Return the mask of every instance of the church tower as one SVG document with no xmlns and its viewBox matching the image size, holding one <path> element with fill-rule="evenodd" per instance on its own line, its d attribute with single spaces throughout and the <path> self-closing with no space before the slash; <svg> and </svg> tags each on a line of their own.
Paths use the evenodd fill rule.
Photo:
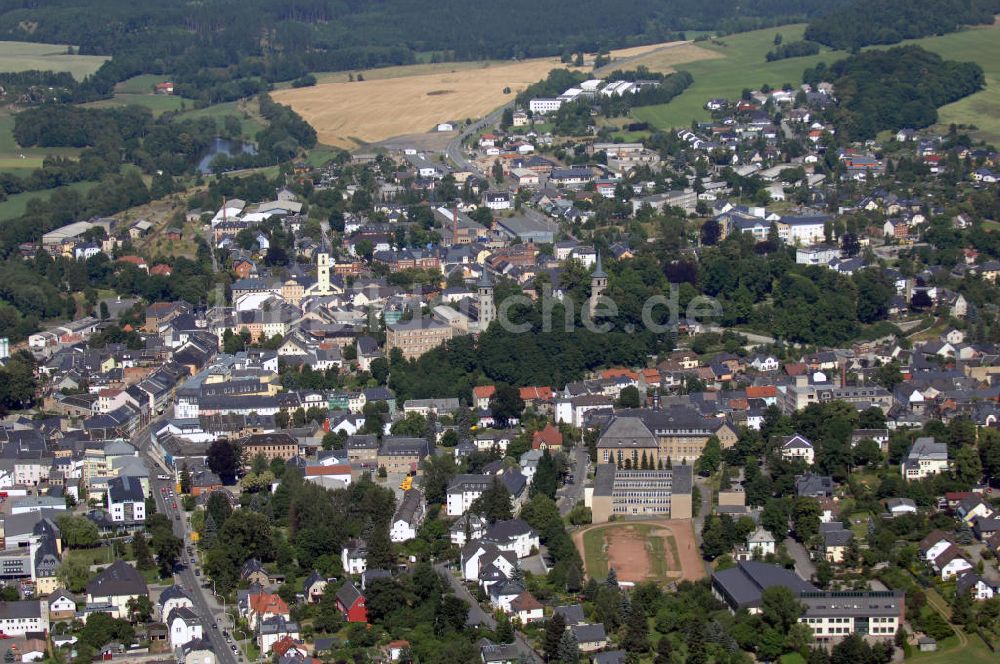
<svg viewBox="0 0 1000 664">
<path fill-rule="evenodd" d="M 331 285 L 330 276 L 331 266 L 330 255 L 324 252 L 318 254 L 317 263 L 317 280 L 316 289 L 319 294 L 329 294 L 331 291 Z"/>
<path fill-rule="evenodd" d="M 477 293 L 479 321 L 478 329 L 481 332 L 485 331 L 491 322 L 496 319 L 496 309 L 494 300 L 493 283 L 484 265 L 477 286 Z"/>
<path fill-rule="evenodd" d="M 602 260 L 599 252 L 597 256 L 595 268 L 591 276 L 591 292 L 588 304 L 589 315 L 593 318 L 599 299 L 607 287 L 608 278 L 602 267 Z"/>
</svg>

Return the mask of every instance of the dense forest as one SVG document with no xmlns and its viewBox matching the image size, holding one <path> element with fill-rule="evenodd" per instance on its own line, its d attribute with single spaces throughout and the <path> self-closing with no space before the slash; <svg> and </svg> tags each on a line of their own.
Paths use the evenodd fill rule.
<svg viewBox="0 0 1000 664">
<path fill-rule="evenodd" d="M 1000 13 L 1000 0 L 881 0 L 875 3 L 868 0 L 852 0 L 851 2 L 813 20 L 806 29 L 805 38 L 839 49 L 853 49 L 872 44 L 894 44 L 903 40 L 953 32 L 967 25 L 987 25 L 993 23 L 995 14 Z"/>
<path fill-rule="evenodd" d="M 828 68 L 822 63 L 804 73 L 804 82 L 811 83 L 832 79 L 841 104 L 834 110 L 836 126 L 850 140 L 872 139 L 878 131 L 925 127 L 937 122 L 937 109 L 982 89 L 985 82 L 983 71 L 976 63 L 948 61 L 917 46 L 906 46 L 860 53 L 836 62 Z"/>
<path fill-rule="evenodd" d="M 808 19 L 831 5 L 820 0 L 749 0 L 740 4 L 722 0 L 622 0 L 611 7 L 598 0 L 580 0 L 570 10 L 558 0 L 517 0 L 480 2 L 395 0 L 372 3 L 349 0 L 301 0 L 291 3 L 274 0 L 138 3 L 122 0 L 5 0 L 0 3 L 0 38 L 78 44 L 82 54 L 111 54 L 113 59 L 71 93 L 78 102 L 109 95 L 115 82 L 143 73 L 172 75 L 182 95 L 208 102 L 231 100 L 266 90 L 272 82 L 297 79 L 309 71 L 343 70 L 412 63 L 423 53 L 440 60 L 501 59 L 546 56 L 663 41 L 691 28 L 735 31 Z"/>
</svg>

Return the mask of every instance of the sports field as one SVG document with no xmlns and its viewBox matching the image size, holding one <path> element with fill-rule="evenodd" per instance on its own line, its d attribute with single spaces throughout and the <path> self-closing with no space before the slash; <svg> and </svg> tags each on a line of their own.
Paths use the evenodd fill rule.
<svg viewBox="0 0 1000 664">
<path fill-rule="evenodd" d="M 573 534 L 574 541 L 584 560 L 585 570 L 589 578 L 604 579 L 610 567 L 614 567 L 619 581 L 633 583 L 648 581 L 664 584 L 682 579 L 694 581 L 703 577 L 704 567 L 699 557 L 691 522 L 680 520 L 621 522 L 597 525 Z"/>
<path fill-rule="evenodd" d="M 63 72 L 70 72 L 78 80 L 97 71 L 108 58 L 104 56 L 68 55 L 66 45 L 9 41 L 0 41 L 0 72 L 16 72 L 33 70 Z"/>
</svg>

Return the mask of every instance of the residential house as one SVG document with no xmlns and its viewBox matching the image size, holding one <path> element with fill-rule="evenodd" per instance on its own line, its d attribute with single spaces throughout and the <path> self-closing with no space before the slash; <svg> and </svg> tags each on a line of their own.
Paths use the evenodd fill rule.
<svg viewBox="0 0 1000 664">
<path fill-rule="evenodd" d="M 351 581 L 347 581 L 336 593 L 336 598 L 338 610 L 344 615 L 345 619 L 349 622 L 367 623 L 367 615 L 365 605 L 365 597 Z"/>
<path fill-rule="evenodd" d="M 909 452 L 903 461 L 901 467 L 902 477 L 907 480 L 922 479 L 931 475 L 947 471 L 948 467 L 948 452 L 946 443 L 937 443 L 933 437 L 921 437 L 916 439 Z"/>
<path fill-rule="evenodd" d="M 815 452 L 813 444 L 807 439 L 799 434 L 795 434 L 784 439 L 781 444 L 780 451 L 782 458 L 789 460 L 801 459 L 811 466 L 814 462 Z"/>
<path fill-rule="evenodd" d="M 129 615 L 128 601 L 142 596 L 148 598 L 148 588 L 141 574 L 133 567 L 119 558 L 94 577 L 86 586 L 86 611 L 88 615 L 93 612 L 107 613 L 116 618 L 127 619 Z"/>
</svg>

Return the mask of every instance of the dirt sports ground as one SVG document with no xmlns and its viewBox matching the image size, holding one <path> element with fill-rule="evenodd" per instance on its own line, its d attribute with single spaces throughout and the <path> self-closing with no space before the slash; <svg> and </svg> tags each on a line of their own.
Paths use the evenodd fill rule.
<svg viewBox="0 0 1000 664">
<path fill-rule="evenodd" d="M 687 520 L 659 520 L 655 521 L 626 521 L 595 525 L 573 533 L 573 539 L 584 560 L 584 566 L 588 577 L 600 580 L 605 579 L 609 567 L 614 567 L 619 581 L 635 583 L 645 581 L 653 581 L 662 585 L 679 580 L 697 580 L 704 577 L 704 567 L 694 535 L 692 522 Z"/>
</svg>

